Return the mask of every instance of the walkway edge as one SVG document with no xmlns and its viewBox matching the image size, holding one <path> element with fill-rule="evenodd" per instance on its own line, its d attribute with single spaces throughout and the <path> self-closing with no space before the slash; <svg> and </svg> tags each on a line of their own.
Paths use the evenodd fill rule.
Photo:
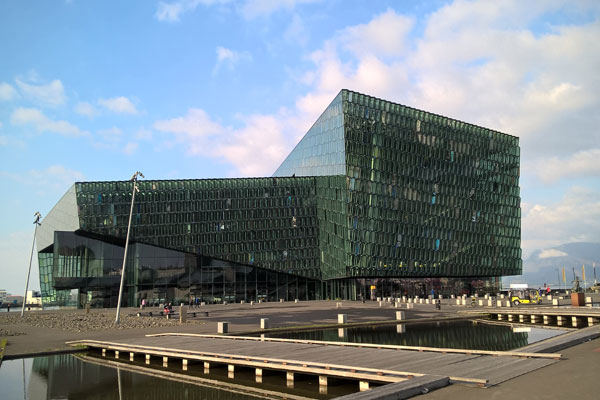
<svg viewBox="0 0 600 400">
<path fill-rule="evenodd" d="M 389 384 L 371 389 L 367 391 L 360 392 L 336 398 L 336 400 L 393 400 L 406 399 L 438 389 L 449 385 L 450 381 L 449 377 L 443 377 L 432 375 L 427 375 L 420 377 L 416 377 L 408 381 Z"/>
</svg>

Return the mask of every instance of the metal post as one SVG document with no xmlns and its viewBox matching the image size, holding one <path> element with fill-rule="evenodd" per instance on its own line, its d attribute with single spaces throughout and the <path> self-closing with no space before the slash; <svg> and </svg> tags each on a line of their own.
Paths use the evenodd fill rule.
<svg viewBox="0 0 600 400">
<path fill-rule="evenodd" d="M 137 186 L 137 176 L 145 177 L 141 172 L 137 171 L 130 180 L 133 182 L 132 197 L 127 231 L 122 270 L 120 285 L 115 322 L 115 324 L 119 324 L 120 320 L 120 309 L 125 276 L 125 270 L 127 255 L 129 240 L 131 223 L 133 208 L 135 197 L 135 193 L 139 190 Z"/>
<path fill-rule="evenodd" d="M 37 230 L 38 225 L 41 225 L 40 221 L 41 215 L 38 211 L 34 214 L 35 218 L 34 222 L 35 226 L 33 240 L 30 258 L 29 268 L 27 276 L 25 292 L 23 300 L 21 315 L 22 318 L 24 315 L 25 307 L 27 298 L 27 294 L 31 268 L 34 249 Z"/>
<path fill-rule="evenodd" d="M 560 292 L 560 278 L 559 269 L 556 269 L 557 273 L 558 283 L 558 292 Z"/>
</svg>

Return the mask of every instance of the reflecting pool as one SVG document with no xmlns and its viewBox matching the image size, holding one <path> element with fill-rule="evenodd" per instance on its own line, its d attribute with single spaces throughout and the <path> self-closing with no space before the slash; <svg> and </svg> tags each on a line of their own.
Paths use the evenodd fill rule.
<svg viewBox="0 0 600 400">
<path fill-rule="evenodd" d="M 133 362 L 107 357 L 102 357 L 100 353 L 91 352 L 74 355 L 68 354 L 13 360 L 4 360 L 0 369 L 0 398 L 9 400 L 16 399 L 141 399 L 148 400 L 185 399 L 218 400 L 291 399 L 328 399 L 358 391 L 358 382 L 331 380 L 326 394 L 319 391 L 318 377 L 297 375 L 292 388 L 286 381 L 285 373 L 280 373 L 264 371 L 262 382 L 257 382 L 254 369 L 236 368 L 234 379 L 228 376 L 227 366 L 211 366 L 209 374 L 204 372 L 202 363 L 190 364 L 187 371 L 182 371 L 181 364 L 175 365 L 165 368 L 156 361 L 148 365 L 139 359 Z"/>
<path fill-rule="evenodd" d="M 509 325 L 490 324 L 473 321 L 448 322 L 368 326 L 340 329 L 331 329 L 266 334 L 267 337 L 309 340 L 352 342 L 357 343 L 366 343 L 444 348 L 467 349 L 502 351 L 514 350 L 532 343 L 562 334 L 566 330 L 548 329 L 528 326 L 515 328 Z"/>
</svg>

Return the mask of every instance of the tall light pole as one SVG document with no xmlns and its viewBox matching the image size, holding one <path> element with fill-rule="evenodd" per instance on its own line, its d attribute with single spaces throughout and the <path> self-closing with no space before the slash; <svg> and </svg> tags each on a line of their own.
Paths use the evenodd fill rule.
<svg viewBox="0 0 600 400">
<path fill-rule="evenodd" d="M 33 223 L 34 223 L 35 226 L 32 246 L 29 266 L 26 283 L 25 293 L 24 295 L 22 307 L 21 316 L 22 318 L 24 315 L 25 307 L 27 298 L 27 294 L 31 268 L 34 249 L 37 230 L 37 227 L 42 224 L 40 223 L 41 215 L 38 211 L 34 215 L 35 219 Z"/>
<path fill-rule="evenodd" d="M 560 278 L 559 269 L 557 269 L 559 268 L 555 269 L 557 273 L 557 277 L 558 291 L 560 291 Z"/>
<path fill-rule="evenodd" d="M 122 269 L 120 285 L 115 323 L 115 324 L 119 324 L 120 320 L 120 309 L 123 289 L 125 276 L 125 270 L 127 255 L 129 241 L 131 222 L 134 202 L 135 198 L 135 193 L 140 190 L 137 185 L 138 176 L 145 177 L 141 172 L 137 171 L 130 180 L 133 184 L 132 193 L 132 197 L 130 209 L 128 225 L 126 239 Z"/>
</svg>

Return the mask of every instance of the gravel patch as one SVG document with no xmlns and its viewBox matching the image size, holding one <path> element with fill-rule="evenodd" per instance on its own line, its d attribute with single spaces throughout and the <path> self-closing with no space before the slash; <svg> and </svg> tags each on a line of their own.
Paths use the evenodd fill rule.
<svg viewBox="0 0 600 400">
<path fill-rule="evenodd" d="M 113 314 L 93 313 L 88 314 L 78 313 L 66 313 L 62 313 L 26 314 L 22 319 L 19 313 L 0 315 L 0 325 L 14 325 L 23 324 L 43 328 L 59 329 L 63 330 L 80 332 L 89 331 L 99 331 L 111 329 L 131 329 L 148 328 L 179 325 L 179 319 L 167 319 L 164 317 L 149 317 L 147 316 L 141 317 L 126 315 L 121 315 L 120 320 L 120 324 L 115 326 L 114 321 L 115 316 Z M 15 336 L 6 334 L 3 332 L 13 332 L 8 330 L 2 329 L 0 332 L 0 336 Z M 197 323 L 197 322 L 189 320 L 185 323 Z"/>
<path fill-rule="evenodd" d="M 0 337 L 15 336 L 25 335 L 26 334 L 22 332 L 18 332 L 6 329 L 0 328 Z"/>
</svg>

